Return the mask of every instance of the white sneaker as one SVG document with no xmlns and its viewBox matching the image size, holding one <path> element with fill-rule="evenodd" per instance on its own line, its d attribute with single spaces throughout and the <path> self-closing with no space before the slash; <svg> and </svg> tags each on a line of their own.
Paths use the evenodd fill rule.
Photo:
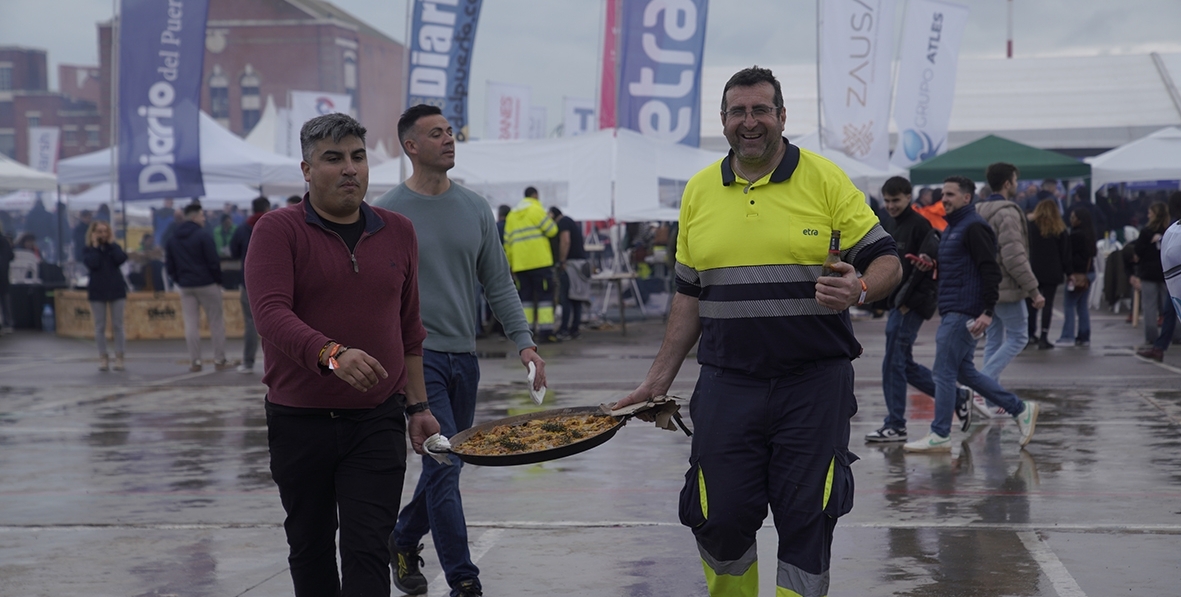
<svg viewBox="0 0 1181 597">
<path fill-rule="evenodd" d="M 237 367 L 236 372 L 244 374 L 249 374 L 253 373 L 253 366 L 249 366 L 242 364 Z"/>
<path fill-rule="evenodd" d="M 1033 435 L 1037 419 L 1040 409 L 1040 405 L 1035 401 L 1022 401 L 1025 406 L 1024 410 L 1019 414 L 1015 416 L 1020 434 L 1020 446 L 1024 446 L 1029 443 Z"/>
<path fill-rule="evenodd" d="M 951 452 L 950 436 L 940 436 L 931 431 L 928 435 L 920 439 L 907 443 L 903 446 L 904 450 L 910 452 Z"/>
<path fill-rule="evenodd" d="M 985 398 L 979 394 L 975 394 L 972 398 L 973 405 L 977 411 L 986 419 L 1009 417 L 1012 416 L 999 406 L 994 407 L 989 405 Z"/>
</svg>

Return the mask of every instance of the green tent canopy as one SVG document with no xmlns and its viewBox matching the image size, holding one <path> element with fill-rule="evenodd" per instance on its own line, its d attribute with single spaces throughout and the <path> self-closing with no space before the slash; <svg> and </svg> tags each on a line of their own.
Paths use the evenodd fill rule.
<svg viewBox="0 0 1181 597">
<path fill-rule="evenodd" d="M 910 169 L 910 179 L 913 184 L 938 184 L 951 175 L 963 175 L 977 182 L 985 182 L 985 170 L 991 163 L 1006 162 L 1018 167 L 1020 180 L 1030 180 L 1052 178 L 1056 179 L 1089 178 L 1091 174 L 1091 165 L 1057 152 L 1039 149 L 993 135 L 989 135 L 976 141 L 923 162 Z"/>
</svg>

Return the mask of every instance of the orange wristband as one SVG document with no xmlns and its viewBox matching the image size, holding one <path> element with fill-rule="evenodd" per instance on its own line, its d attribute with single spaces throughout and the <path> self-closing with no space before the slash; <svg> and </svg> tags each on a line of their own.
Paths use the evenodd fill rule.
<svg viewBox="0 0 1181 597">
<path fill-rule="evenodd" d="M 868 288 L 863 278 L 859 278 L 859 280 L 862 290 L 859 298 L 857 303 L 857 307 L 863 305 L 867 297 Z"/>
</svg>

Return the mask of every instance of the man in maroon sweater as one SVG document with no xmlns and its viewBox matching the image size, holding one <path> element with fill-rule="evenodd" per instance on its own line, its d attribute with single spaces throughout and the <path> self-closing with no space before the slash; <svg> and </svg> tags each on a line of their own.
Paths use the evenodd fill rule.
<svg viewBox="0 0 1181 597">
<path fill-rule="evenodd" d="M 416 235 L 408 218 L 364 204 L 368 178 L 363 126 L 344 114 L 330 114 L 307 121 L 301 129 L 302 167 L 310 191 L 300 203 L 264 215 L 254 226 L 247 254 L 245 276 L 249 280 L 251 307 L 264 350 L 268 438 L 272 473 L 287 515 L 284 525 L 290 549 L 288 560 L 296 595 L 390 595 L 390 570 L 386 541 L 395 524 L 405 472 L 407 427 L 414 451 L 421 453 L 424 440 L 440 429 L 426 405 L 421 346 L 426 334 L 419 317 Z M 339 514 L 341 573 L 338 577 L 334 547 Z"/>
</svg>

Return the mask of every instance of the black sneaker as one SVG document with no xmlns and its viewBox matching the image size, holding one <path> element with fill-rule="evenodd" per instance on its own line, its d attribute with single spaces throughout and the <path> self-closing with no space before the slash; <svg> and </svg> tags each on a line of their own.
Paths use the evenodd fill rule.
<svg viewBox="0 0 1181 597">
<path fill-rule="evenodd" d="M 973 391 L 969 388 L 957 388 L 957 399 L 955 407 L 955 413 L 957 417 L 961 422 L 961 431 L 965 432 L 970 428 L 972 416 L 972 405 Z"/>
<path fill-rule="evenodd" d="M 451 597 L 482 597 L 482 588 L 478 580 L 473 579 L 462 581 L 455 586 L 451 593 Z"/>
<path fill-rule="evenodd" d="M 393 584 L 399 590 L 408 595 L 422 595 L 427 593 L 427 581 L 420 571 L 420 567 L 424 562 L 420 555 L 424 547 L 421 543 L 414 551 L 401 551 L 395 546 L 392 533 L 389 542 L 389 549 L 391 556 L 391 564 L 393 568 Z"/>
<path fill-rule="evenodd" d="M 870 443 L 901 442 L 906 441 L 907 437 L 907 433 L 905 429 L 896 429 L 885 426 L 875 431 L 870 433 L 865 436 L 865 442 Z"/>
</svg>

